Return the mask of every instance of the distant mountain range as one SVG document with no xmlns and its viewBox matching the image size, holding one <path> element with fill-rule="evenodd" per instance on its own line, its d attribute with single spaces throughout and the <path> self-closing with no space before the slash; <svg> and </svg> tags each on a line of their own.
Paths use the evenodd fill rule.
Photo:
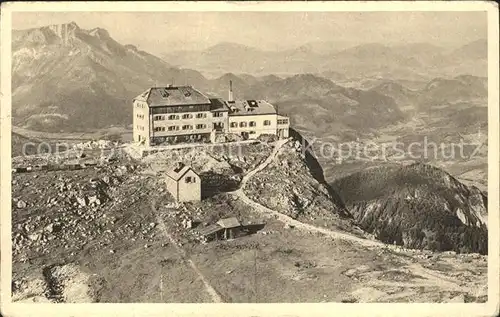
<svg viewBox="0 0 500 317">
<path fill-rule="evenodd" d="M 177 51 L 167 52 L 161 57 L 167 62 L 177 66 L 196 69 L 206 74 L 217 75 L 230 72 L 237 73 L 266 74 L 282 74 L 319 73 L 327 71 L 335 71 L 351 77 L 368 76 L 380 76 L 386 78 L 414 80 L 429 80 L 438 76 L 456 76 L 464 73 L 479 76 L 487 76 L 487 40 L 478 40 L 450 51 L 444 48 L 426 43 L 411 43 L 403 45 L 385 45 L 378 43 L 369 43 L 346 48 L 345 44 L 336 47 L 332 42 L 326 42 L 324 47 L 318 49 L 319 43 L 304 45 L 294 49 L 279 51 L 265 51 L 239 44 L 231 43 L 220 43 L 201 51 Z"/>
<path fill-rule="evenodd" d="M 371 90 L 393 98 L 400 107 L 409 106 L 417 107 L 420 110 L 427 110 L 435 106 L 440 106 L 465 102 L 487 106 L 487 93 L 488 87 L 487 78 L 468 75 L 461 75 L 451 78 L 436 78 L 428 82 L 420 89 L 409 89 L 396 81 L 385 81 L 371 89 Z"/>
<path fill-rule="evenodd" d="M 345 118 L 347 124 L 372 121 L 380 125 L 402 118 L 394 102 L 389 98 L 376 93 L 343 88 L 326 79 L 311 75 L 300 75 L 284 79 L 271 75 L 261 77 L 227 74 L 219 78 L 210 80 L 193 70 L 176 68 L 162 60 L 131 45 L 122 45 L 111 38 L 106 30 L 101 29 L 83 30 L 73 23 L 13 32 L 13 123 L 30 129 L 52 131 L 75 131 L 106 127 L 112 125 L 128 125 L 132 122 L 130 107 L 132 98 L 151 86 L 171 83 L 182 84 L 188 83 L 213 96 L 226 96 L 229 79 L 233 81 L 236 97 L 267 99 L 273 102 L 283 102 L 284 111 L 295 110 L 297 121 L 309 111 L 322 108 L 324 112 L 330 113 L 330 117 L 322 117 L 323 121 Z M 214 54 L 221 54 L 228 44 L 222 44 L 209 50 Z M 380 121 L 374 121 L 367 118 L 378 114 L 370 113 L 375 109 L 380 112 Z M 308 102 L 310 106 L 297 106 Z"/>
<path fill-rule="evenodd" d="M 403 80 L 378 78 L 371 89 L 359 89 L 346 86 L 349 75 L 339 71 L 310 69 L 314 74 L 306 72 L 285 78 L 272 74 L 260 76 L 256 75 L 228 73 L 214 79 L 207 79 L 199 71 L 171 66 L 176 62 L 168 63 L 131 45 L 123 45 L 117 42 L 103 29 L 83 30 L 74 23 L 69 23 L 13 32 L 13 72 L 12 76 L 13 98 L 13 124 L 35 130 L 56 132 L 63 131 L 85 131 L 112 126 L 128 126 L 132 123 L 130 110 L 132 99 L 149 87 L 156 85 L 177 84 L 189 84 L 212 96 L 227 97 L 228 82 L 232 79 L 235 98 L 266 99 L 275 104 L 280 112 L 288 114 L 295 126 L 312 131 L 318 134 L 341 132 L 352 130 L 361 131 L 385 126 L 404 120 L 405 116 L 401 109 L 409 104 L 420 107 L 432 104 L 486 96 L 486 82 L 484 78 L 472 76 L 461 76 L 450 79 L 440 78 L 420 82 L 421 89 L 405 88 Z M 325 55 L 307 47 L 289 52 L 264 52 L 232 43 L 223 43 L 206 50 L 202 58 L 212 65 L 230 63 L 236 68 L 254 65 L 263 62 L 255 55 L 274 56 L 276 64 L 300 68 L 316 57 Z M 344 49 L 330 55 L 343 59 L 358 60 L 361 69 L 368 64 L 384 63 L 388 60 L 395 63 L 418 66 L 442 49 L 429 45 L 418 45 L 389 48 L 379 44 L 369 44 Z M 464 47 L 449 54 L 460 56 L 478 54 L 482 49 L 476 45 Z M 300 55 L 304 63 L 288 57 L 291 52 L 297 59 Z M 411 52 L 421 52 L 422 59 L 412 56 Z M 188 58 L 182 54 L 177 54 L 177 58 Z M 335 64 L 333 59 L 328 63 Z"/>
<path fill-rule="evenodd" d="M 12 53 L 13 123 L 34 129 L 75 130 L 119 124 L 125 124 L 131 120 L 131 111 L 125 111 L 129 106 L 132 98 L 146 87 L 154 85 L 156 81 L 161 79 L 162 83 L 173 78 L 184 78 L 194 84 L 205 79 L 198 72 L 186 71 L 171 67 L 168 63 L 131 45 L 122 45 L 117 42 L 103 29 L 83 30 L 74 23 L 69 23 L 13 32 Z"/>
</svg>

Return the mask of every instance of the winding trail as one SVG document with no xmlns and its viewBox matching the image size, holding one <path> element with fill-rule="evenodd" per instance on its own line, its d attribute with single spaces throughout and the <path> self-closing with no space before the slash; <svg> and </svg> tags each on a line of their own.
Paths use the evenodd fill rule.
<svg viewBox="0 0 500 317">
<path fill-rule="evenodd" d="M 210 284 L 203 274 L 198 268 L 194 262 L 189 258 L 183 249 L 179 246 L 177 242 L 170 234 L 167 229 L 163 220 L 158 213 L 156 207 L 156 202 L 153 197 L 151 203 L 151 207 L 154 214 L 157 220 L 158 226 L 161 232 L 171 243 L 174 246 L 184 262 L 186 262 L 198 276 L 204 285 L 205 289 L 215 303 L 219 303 L 223 302 L 222 298 L 217 292 Z"/>
<path fill-rule="evenodd" d="M 276 157 L 281 151 L 284 145 L 288 143 L 291 139 L 284 139 L 276 142 L 275 146 L 273 150 L 266 160 L 265 160 L 254 169 L 246 174 L 243 178 L 239 189 L 229 193 L 236 196 L 248 205 L 252 207 L 257 211 L 263 214 L 274 217 L 280 221 L 287 224 L 306 231 L 320 233 L 334 239 L 341 239 L 354 242 L 366 246 L 387 246 L 380 242 L 361 238 L 348 234 L 334 231 L 298 221 L 286 215 L 266 207 L 252 200 L 245 194 L 244 189 L 248 181 L 256 174 L 264 169 L 270 164 L 271 164 Z"/>
<path fill-rule="evenodd" d="M 342 233 L 298 221 L 286 215 L 266 207 L 248 197 L 244 191 L 245 188 L 250 179 L 270 165 L 291 139 L 286 139 L 282 140 L 278 140 L 269 156 L 261 163 L 243 176 L 240 188 L 234 191 L 227 193 L 236 197 L 262 215 L 275 218 L 283 223 L 293 226 L 297 229 L 312 233 L 316 232 L 333 239 L 339 239 L 357 244 L 362 246 L 371 248 L 390 249 L 398 253 L 401 252 L 406 253 L 404 249 L 398 246 L 388 245 L 378 241 L 370 240 L 361 238 L 348 233 Z M 465 285 L 454 280 L 454 278 L 433 270 L 428 269 L 417 263 L 411 263 L 407 267 L 412 273 L 420 276 L 422 278 L 409 281 L 386 281 L 377 279 L 378 270 L 372 273 L 375 274 L 371 280 L 364 282 L 363 287 L 401 287 L 413 289 L 419 287 L 425 287 L 436 288 L 441 291 L 443 288 L 447 291 L 452 291 L 466 293 L 471 293 L 477 296 L 481 294 L 485 293 L 484 285 Z M 213 302 L 219 303 L 224 301 L 220 295 L 209 282 L 195 264 L 169 233 L 163 220 L 158 213 L 155 204 L 154 197 L 151 202 L 151 208 L 157 220 L 159 231 L 174 245 L 184 262 L 187 263 L 198 276 L 203 283 L 206 291 L 210 296 Z M 390 300 L 410 294 L 414 294 L 413 290 L 406 293 L 403 292 L 399 294 L 393 295 L 385 294 L 384 299 Z"/>
<path fill-rule="evenodd" d="M 411 251 L 398 246 L 388 245 L 378 241 L 371 240 L 360 238 L 350 234 L 338 232 L 298 221 L 286 215 L 266 207 L 251 199 L 245 194 L 244 189 L 249 180 L 259 172 L 266 168 L 273 161 L 283 148 L 291 139 L 285 139 L 277 141 L 273 150 L 267 159 L 243 177 L 240 188 L 228 193 L 235 196 L 261 214 L 272 217 L 284 223 L 305 231 L 320 233 L 330 238 L 353 242 L 366 247 L 370 247 L 390 249 L 398 253 L 400 252 Z M 458 284 L 453 278 L 440 273 L 434 270 L 430 270 L 418 264 L 414 263 L 409 266 L 412 272 L 421 276 L 424 280 L 406 284 L 401 282 L 373 281 L 365 285 L 372 285 L 418 287 L 423 286 L 443 288 L 443 286 L 450 290 L 461 292 L 470 292 L 478 294 L 484 292 L 484 286 L 474 287 L 471 289 L 470 285 L 466 286 Z"/>
</svg>

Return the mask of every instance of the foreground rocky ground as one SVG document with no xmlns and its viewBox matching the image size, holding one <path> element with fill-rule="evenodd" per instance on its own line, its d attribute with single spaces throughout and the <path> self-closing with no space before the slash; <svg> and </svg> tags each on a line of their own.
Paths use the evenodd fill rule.
<svg viewBox="0 0 500 317">
<path fill-rule="evenodd" d="M 176 204 L 164 189 L 161 174 L 172 159 L 172 153 L 160 153 L 140 161 L 129 160 L 125 154 L 114 161 L 78 170 L 42 171 L 12 174 L 13 276 L 13 299 L 17 301 L 84 302 L 308 302 L 336 301 L 351 302 L 486 302 L 487 258 L 477 254 L 433 253 L 359 244 L 286 225 L 281 221 L 263 214 L 232 194 L 245 174 L 263 162 L 273 150 L 269 144 L 248 145 L 243 155 L 227 155 L 222 152 L 202 153 L 198 151 L 180 154 L 183 158 L 208 179 L 213 188 L 222 188 L 218 182 L 232 181 L 234 186 L 211 192 L 202 202 Z M 363 237 L 363 232 L 354 226 L 341 205 L 333 212 L 326 207 L 331 194 L 306 173 L 298 151 L 292 149 L 285 157 L 279 156 L 265 169 L 247 182 L 247 191 L 260 188 L 260 194 L 248 194 L 251 198 L 301 221 Z M 264 223 L 264 228 L 257 233 L 232 240 L 201 244 L 196 239 L 196 226 L 203 227 L 227 216 L 236 216 L 244 223 Z M 292 166 L 296 172 L 281 176 L 281 187 L 267 188 L 258 184 L 273 174 L 273 166 Z"/>
</svg>

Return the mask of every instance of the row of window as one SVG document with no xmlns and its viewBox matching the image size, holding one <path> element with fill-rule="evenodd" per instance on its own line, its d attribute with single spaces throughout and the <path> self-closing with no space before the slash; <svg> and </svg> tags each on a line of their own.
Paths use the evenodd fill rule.
<svg viewBox="0 0 500 317">
<path fill-rule="evenodd" d="M 144 119 L 144 114 L 137 114 L 137 118 L 140 119 Z"/>
<path fill-rule="evenodd" d="M 177 115 L 167 115 L 169 116 L 161 115 L 156 115 L 152 118 L 156 121 L 165 120 L 166 118 L 169 120 L 179 120 L 181 117 L 182 116 Z M 191 119 L 194 117 L 193 114 L 183 114 L 181 119 Z M 206 118 L 206 114 L 204 113 L 198 113 L 197 115 L 196 113 L 196 118 L 199 119 Z"/>
<path fill-rule="evenodd" d="M 245 122 L 241 121 L 243 122 L 231 122 L 230 126 L 231 128 L 235 128 L 239 126 L 241 128 L 249 126 L 250 127 L 256 127 L 257 125 L 255 121 Z M 269 126 L 271 125 L 271 121 L 270 120 L 266 120 L 263 122 L 264 126 Z"/>
<path fill-rule="evenodd" d="M 241 127 L 239 128 L 252 127 L 256 127 L 257 125 L 255 121 L 246 122 L 242 121 L 240 122 L 231 122 L 230 127 L 234 128 Z M 190 125 L 183 125 L 181 130 L 192 130 L 194 126 Z M 167 131 L 175 131 L 179 130 L 179 126 L 169 126 Z M 206 129 L 207 125 L 205 124 L 197 124 L 195 129 Z M 276 122 L 279 124 L 288 124 L 288 119 L 280 119 Z M 176 115 L 169 115 L 168 118 L 170 120 L 178 120 L 180 116 Z M 271 126 L 271 121 L 266 119 L 263 123 L 264 126 Z M 164 116 L 154 116 L 154 120 L 164 120 L 164 118 Z M 156 127 L 154 131 L 165 131 L 165 127 Z M 186 117 L 191 115 L 189 114 L 183 115 L 183 119 L 193 118 L 191 117 Z M 139 130 L 144 130 L 144 127 L 137 126 Z M 145 115 L 138 115 L 138 117 L 143 119 Z M 156 117 L 163 117 L 163 118 L 158 118 Z M 221 122 L 221 128 L 223 125 Z M 156 130 L 158 129 L 164 129 L 162 130 Z"/>
<path fill-rule="evenodd" d="M 195 112 L 210 111 L 210 105 L 187 105 L 185 106 L 170 106 L 154 107 L 153 106 L 151 110 L 153 114 L 159 114 L 174 113 Z"/>
<path fill-rule="evenodd" d="M 144 131 L 144 126 L 136 125 L 138 126 L 136 126 L 138 130 L 143 131 Z"/>
<path fill-rule="evenodd" d="M 181 127 L 179 126 L 158 127 L 155 127 L 154 130 L 155 132 L 172 131 L 178 131 L 182 128 L 182 130 L 193 130 L 193 126 L 191 125 L 184 125 Z M 198 124 L 194 127 L 196 127 L 196 129 L 206 129 L 208 125 L 204 124 Z"/>
<path fill-rule="evenodd" d="M 136 103 L 138 109 L 139 108 L 143 109 L 147 106 L 143 103 Z"/>
<path fill-rule="evenodd" d="M 205 113 L 199 113 L 195 115 L 191 114 L 187 113 L 189 114 L 183 114 L 182 116 L 178 115 L 167 115 L 169 116 L 161 115 L 155 115 L 152 120 L 158 121 L 167 119 L 168 120 L 179 120 L 180 118 L 185 119 L 194 119 L 192 118 L 200 119 L 207 118 L 207 114 Z M 212 114 L 214 118 L 215 117 L 222 117 L 224 113 L 218 112 Z"/>
</svg>

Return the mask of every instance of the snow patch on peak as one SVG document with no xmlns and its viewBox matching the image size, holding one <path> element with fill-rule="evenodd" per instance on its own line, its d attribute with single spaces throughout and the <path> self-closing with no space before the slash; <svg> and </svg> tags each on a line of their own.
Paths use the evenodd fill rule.
<svg viewBox="0 0 500 317">
<path fill-rule="evenodd" d="M 48 26 L 48 29 L 53 32 L 56 36 L 62 40 L 62 43 L 67 43 L 75 39 L 78 32 L 80 32 L 80 28 L 78 26 L 75 22 L 71 22 L 71 23 L 52 25 Z"/>
</svg>

